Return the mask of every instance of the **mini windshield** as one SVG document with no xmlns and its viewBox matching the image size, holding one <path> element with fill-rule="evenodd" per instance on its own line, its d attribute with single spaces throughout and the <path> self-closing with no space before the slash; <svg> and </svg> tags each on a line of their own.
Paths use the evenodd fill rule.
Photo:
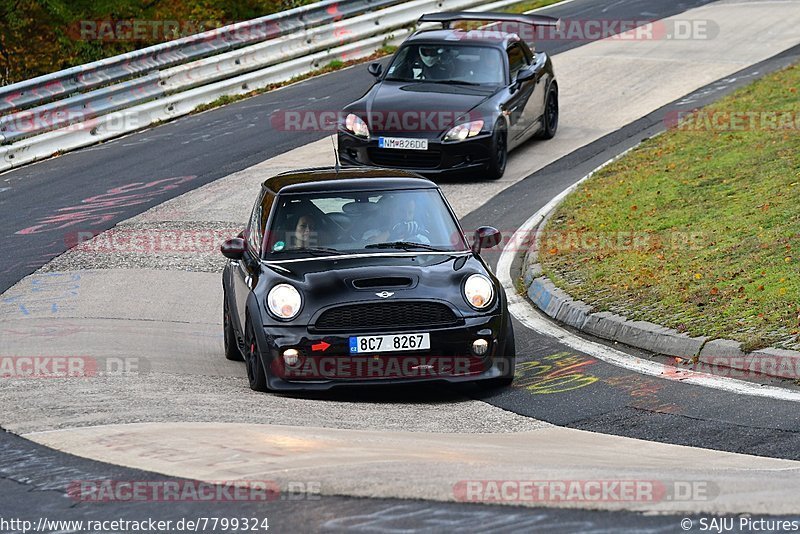
<svg viewBox="0 0 800 534">
<path fill-rule="evenodd" d="M 442 83 L 487 84 L 503 84 L 505 79 L 503 58 L 500 50 L 492 47 L 457 44 L 410 44 L 400 49 L 387 71 L 386 80 L 431 82 Z"/>
<path fill-rule="evenodd" d="M 339 254 L 366 253 L 395 250 L 422 251 L 466 251 L 465 242 L 457 224 L 438 190 L 432 189 L 413 190 L 281 195 L 277 203 L 269 232 L 265 233 L 264 256 L 269 259 Z"/>
</svg>

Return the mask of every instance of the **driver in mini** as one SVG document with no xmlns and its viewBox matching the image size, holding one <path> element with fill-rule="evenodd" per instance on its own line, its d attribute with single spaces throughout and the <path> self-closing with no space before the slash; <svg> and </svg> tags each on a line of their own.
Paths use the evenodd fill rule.
<svg viewBox="0 0 800 534">
<path fill-rule="evenodd" d="M 430 240 L 427 236 L 428 232 L 421 223 L 417 220 L 416 203 L 412 200 L 404 202 L 397 200 L 392 206 L 390 212 L 393 216 L 387 221 L 382 221 L 384 224 L 389 223 L 387 228 L 383 230 L 375 229 L 367 230 L 363 235 L 362 239 L 373 243 L 391 241 L 405 241 L 426 244 L 430 244 Z"/>
</svg>

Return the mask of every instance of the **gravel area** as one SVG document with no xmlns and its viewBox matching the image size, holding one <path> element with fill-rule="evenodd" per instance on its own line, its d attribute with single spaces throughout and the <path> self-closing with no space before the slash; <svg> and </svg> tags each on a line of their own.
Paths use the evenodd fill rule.
<svg viewBox="0 0 800 534">
<path fill-rule="evenodd" d="M 96 269 L 145 269 L 178 270 L 200 272 L 221 272 L 226 260 L 219 251 L 219 246 L 225 239 L 237 235 L 241 228 L 229 222 L 209 222 L 164 221 L 128 223 L 118 225 L 113 229 L 80 243 L 41 268 L 39 272 L 60 272 Z"/>
</svg>

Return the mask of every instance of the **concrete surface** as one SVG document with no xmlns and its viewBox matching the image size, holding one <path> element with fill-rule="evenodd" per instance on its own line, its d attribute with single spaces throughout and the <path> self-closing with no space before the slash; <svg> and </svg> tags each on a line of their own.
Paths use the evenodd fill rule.
<svg viewBox="0 0 800 534">
<path fill-rule="evenodd" d="M 283 488 L 294 482 L 318 482 L 322 494 L 457 501 L 468 498 L 482 502 L 484 493 L 466 493 L 466 484 L 493 481 L 650 481 L 667 489 L 663 497 L 646 496 L 626 502 L 616 498 L 592 502 L 520 499 L 509 492 L 496 503 L 535 506 L 583 507 L 612 510 L 627 509 L 658 512 L 757 513 L 798 513 L 800 506 L 796 496 L 800 488 L 800 462 L 764 458 L 656 443 L 548 426 L 531 432 L 483 435 L 336 430 L 293 426 L 176 423 L 122 425 L 28 434 L 24 437 L 61 450 L 124 466 L 152 470 L 166 475 L 211 481 L 228 480 L 274 480 Z M 692 482 L 703 488 L 703 497 L 698 493 L 684 500 L 672 489 Z"/>
</svg>

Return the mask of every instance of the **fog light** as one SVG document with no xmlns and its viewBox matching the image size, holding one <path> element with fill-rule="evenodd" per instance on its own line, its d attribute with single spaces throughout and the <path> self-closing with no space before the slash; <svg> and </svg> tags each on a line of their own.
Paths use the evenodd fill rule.
<svg viewBox="0 0 800 534">
<path fill-rule="evenodd" d="M 476 339 L 472 345 L 472 349 L 473 353 L 479 356 L 482 356 L 486 354 L 488 350 L 489 344 L 485 339 Z"/>
<path fill-rule="evenodd" d="M 290 367 L 294 367 L 298 364 L 300 357 L 300 352 L 296 349 L 287 349 L 283 351 L 282 356 L 285 364 Z"/>
</svg>

